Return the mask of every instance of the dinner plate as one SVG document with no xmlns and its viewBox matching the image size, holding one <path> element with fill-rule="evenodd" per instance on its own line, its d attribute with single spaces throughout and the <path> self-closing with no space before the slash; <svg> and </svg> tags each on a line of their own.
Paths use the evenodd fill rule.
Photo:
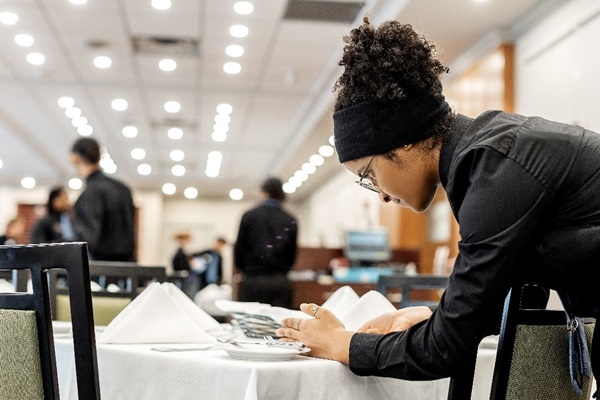
<svg viewBox="0 0 600 400">
<path fill-rule="evenodd" d="M 263 345 L 239 345 L 224 347 L 223 350 L 226 351 L 229 356 L 235 359 L 243 360 L 264 361 L 286 361 L 292 359 L 298 355 L 306 353 L 311 350 L 308 348 L 303 348 L 299 349 L 293 348 L 284 348 L 270 347 Z"/>
</svg>

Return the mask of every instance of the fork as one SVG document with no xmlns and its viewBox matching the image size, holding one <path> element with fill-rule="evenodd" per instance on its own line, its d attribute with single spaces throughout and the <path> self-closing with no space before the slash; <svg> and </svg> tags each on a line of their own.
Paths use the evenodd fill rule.
<svg viewBox="0 0 600 400">
<path fill-rule="evenodd" d="M 267 335 L 268 336 L 263 336 L 263 338 L 266 342 L 267 345 L 274 346 L 298 348 L 302 348 L 305 347 L 304 343 L 300 342 L 289 342 L 281 341 L 276 339 L 271 336 Z"/>
</svg>

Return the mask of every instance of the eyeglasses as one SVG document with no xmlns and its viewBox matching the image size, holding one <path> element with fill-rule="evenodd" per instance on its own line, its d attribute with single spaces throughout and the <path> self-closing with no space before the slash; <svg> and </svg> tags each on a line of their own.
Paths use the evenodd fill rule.
<svg viewBox="0 0 600 400">
<path fill-rule="evenodd" d="M 355 181 L 358 185 L 364 188 L 379 194 L 380 191 L 374 183 L 368 178 L 366 178 L 369 168 L 373 159 L 374 159 L 375 155 L 373 155 L 369 161 L 366 167 L 362 176 L 359 176 L 359 180 Z"/>
</svg>

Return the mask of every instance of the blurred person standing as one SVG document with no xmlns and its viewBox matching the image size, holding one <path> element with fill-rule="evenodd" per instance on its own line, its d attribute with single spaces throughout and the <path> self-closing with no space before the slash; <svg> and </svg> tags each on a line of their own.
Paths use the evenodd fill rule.
<svg viewBox="0 0 600 400">
<path fill-rule="evenodd" d="M 45 215 L 36 222 L 32 228 L 30 239 L 30 243 L 47 243 L 73 241 L 75 237 L 71 222 L 70 213 L 71 206 L 69 200 L 68 195 L 64 187 L 60 186 L 55 186 L 49 193 L 48 200 L 46 206 L 47 211 Z"/>
<path fill-rule="evenodd" d="M 190 264 L 194 274 L 198 275 L 200 279 L 200 289 L 201 289 L 210 284 L 220 285 L 222 281 L 222 249 L 226 244 L 226 240 L 222 237 L 217 237 L 212 248 L 193 254 Z"/>
<path fill-rule="evenodd" d="M 265 180 L 261 187 L 262 194 L 265 200 L 255 207 L 245 212 L 241 219 L 237 238 L 234 248 L 234 260 L 236 267 L 244 274 L 244 279 L 240 289 L 239 301 L 268 303 L 273 306 L 291 308 L 292 301 L 293 287 L 287 276 L 296 258 L 298 226 L 296 218 L 282 208 L 282 203 L 285 199 L 281 179 L 272 177 Z"/>
<path fill-rule="evenodd" d="M 175 234 L 174 238 L 177 243 L 177 249 L 175 253 L 172 258 L 172 267 L 174 271 L 190 271 L 190 261 L 192 256 L 188 253 L 187 248 L 191 240 L 191 235 L 186 232 Z"/>
<path fill-rule="evenodd" d="M 135 209 L 130 188 L 121 182 L 105 175 L 100 168 L 100 147 L 97 141 L 91 138 L 80 138 L 72 146 L 70 159 L 80 176 L 85 179 L 85 188 L 74 205 L 72 220 L 76 239 L 87 242 L 90 258 L 95 260 L 134 262 L 135 258 L 134 219 Z"/>
</svg>

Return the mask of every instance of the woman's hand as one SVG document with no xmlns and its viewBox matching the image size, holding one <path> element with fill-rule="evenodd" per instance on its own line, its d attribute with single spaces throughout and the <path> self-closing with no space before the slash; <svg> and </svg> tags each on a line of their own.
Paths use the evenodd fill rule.
<svg viewBox="0 0 600 400">
<path fill-rule="evenodd" d="M 375 333 L 384 334 L 395 331 L 403 331 L 420 322 L 427 319 L 431 316 L 432 312 L 430 308 L 425 306 L 417 306 L 413 307 L 408 307 L 383 314 L 365 323 L 358 331 L 362 333 Z"/>
<path fill-rule="evenodd" d="M 333 315 L 329 310 L 312 303 L 303 303 L 300 307 L 301 311 L 314 318 L 307 318 L 303 319 L 295 318 L 286 318 L 281 321 L 282 327 L 276 330 L 277 335 L 288 339 L 302 342 L 311 349 L 310 355 L 321 358 L 325 358 L 339 361 L 345 364 L 349 364 L 349 346 L 351 337 L 355 333 L 346 330 L 342 322 Z"/>
</svg>

